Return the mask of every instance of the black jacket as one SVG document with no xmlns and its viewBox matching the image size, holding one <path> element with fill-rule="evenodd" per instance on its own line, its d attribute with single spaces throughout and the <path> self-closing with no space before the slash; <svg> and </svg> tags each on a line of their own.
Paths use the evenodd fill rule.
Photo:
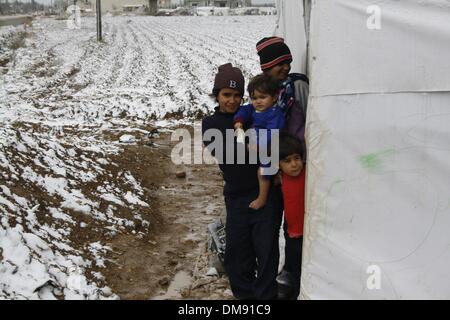
<svg viewBox="0 0 450 320">
<path fill-rule="evenodd" d="M 203 143 L 207 148 L 213 141 L 205 141 L 204 134 L 207 129 L 218 129 L 222 134 L 224 141 L 223 160 L 224 164 L 218 164 L 221 170 L 225 181 L 224 191 L 224 195 L 228 196 L 239 195 L 243 195 L 249 193 L 258 193 L 259 188 L 257 174 L 259 166 L 258 164 L 249 164 L 248 155 L 246 151 L 245 164 L 237 164 L 237 145 L 235 136 L 231 141 L 226 141 L 226 129 L 234 130 L 233 122 L 234 114 L 220 112 L 217 106 L 213 115 L 205 117 L 202 122 Z M 234 162 L 230 164 L 226 164 L 226 146 L 234 149 Z M 212 151 L 213 156 L 216 156 L 213 149 Z"/>
</svg>

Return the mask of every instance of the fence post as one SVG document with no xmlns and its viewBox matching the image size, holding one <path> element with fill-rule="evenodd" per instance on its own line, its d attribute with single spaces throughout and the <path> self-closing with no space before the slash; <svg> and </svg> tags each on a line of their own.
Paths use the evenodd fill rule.
<svg viewBox="0 0 450 320">
<path fill-rule="evenodd" d="M 97 25 L 97 41 L 102 41 L 102 30 L 101 13 L 101 0 L 96 0 L 96 7 Z"/>
</svg>

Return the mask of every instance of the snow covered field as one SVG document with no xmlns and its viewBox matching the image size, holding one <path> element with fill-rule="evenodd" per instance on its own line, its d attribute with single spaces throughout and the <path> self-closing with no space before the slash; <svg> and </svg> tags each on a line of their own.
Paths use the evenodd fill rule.
<svg viewBox="0 0 450 320">
<path fill-rule="evenodd" d="M 273 33 L 276 18 L 272 16 L 194 17 L 129 17 L 105 17 L 103 23 L 104 43 L 97 43 L 94 18 L 82 18 L 81 29 L 68 29 L 65 21 L 36 20 L 29 29 L 5 27 L 0 30 L 0 299 L 81 298 L 118 298 L 107 286 L 101 273 L 107 254 L 112 250 L 105 241 L 123 232 L 142 238 L 153 221 L 148 218 L 152 205 L 136 176 L 122 166 L 124 145 L 118 139 L 125 133 L 143 137 L 154 127 L 169 128 L 179 122 L 191 121 L 211 111 L 215 103 L 209 98 L 215 71 L 220 64 L 230 62 L 242 69 L 247 79 L 260 72 L 255 47 L 256 40 Z"/>
</svg>

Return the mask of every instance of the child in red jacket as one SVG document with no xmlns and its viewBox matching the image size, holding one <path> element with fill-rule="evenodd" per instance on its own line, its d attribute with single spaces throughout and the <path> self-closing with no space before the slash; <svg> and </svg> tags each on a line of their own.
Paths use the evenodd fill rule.
<svg viewBox="0 0 450 320">
<path fill-rule="evenodd" d="M 304 165 L 301 153 L 301 142 L 295 137 L 289 134 L 283 133 L 280 137 L 280 157 L 279 164 L 282 175 L 282 188 L 284 203 L 285 218 L 286 218 L 288 229 L 287 227 L 288 234 L 290 238 L 298 238 L 303 236 L 305 189 L 305 174 Z"/>
<path fill-rule="evenodd" d="M 297 241 L 298 245 L 292 247 L 291 265 L 289 269 L 285 268 L 283 275 L 284 281 L 279 281 L 279 298 L 296 299 L 300 288 L 301 262 L 305 204 L 305 173 L 301 141 L 291 134 L 285 133 L 280 134 L 279 155 L 279 163 L 282 179 L 282 189 L 284 204 L 285 223 L 287 224 L 287 241 Z M 281 293 L 286 291 L 286 298 Z"/>
</svg>

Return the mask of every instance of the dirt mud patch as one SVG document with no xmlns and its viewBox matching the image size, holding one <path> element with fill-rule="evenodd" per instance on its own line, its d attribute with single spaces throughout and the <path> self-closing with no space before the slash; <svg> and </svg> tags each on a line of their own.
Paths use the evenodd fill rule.
<svg viewBox="0 0 450 320">
<path fill-rule="evenodd" d="M 140 239 L 130 235 L 119 235 L 108 244 L 113 249 L 114 255 L 103 272 L 106 282 L 121 299 L 228 299 L 232 298 L 227 279 L 224 275 L 206 275 L 210 269 L 210 256 L 214 255 L 208 248 L 208 238 L 207 225 L 222 215 L 224 208 L 222 192 L 223 182 L 219 169 L 214 165 L 174 165 L 170 159 L 170 153 L 175 142 L 170 142 L 170 133 L 164 133 L 158 138 L 151 141 L 143 141 L 138 145 L 128 147 L 121 160 L 117 159 L 115 163 L 126 168 L 136 177 L 141 179 L 142 186 L 151 193 L 150 206 L 152 210 L 151 222 L 148 234 Z"/>
</svg>

